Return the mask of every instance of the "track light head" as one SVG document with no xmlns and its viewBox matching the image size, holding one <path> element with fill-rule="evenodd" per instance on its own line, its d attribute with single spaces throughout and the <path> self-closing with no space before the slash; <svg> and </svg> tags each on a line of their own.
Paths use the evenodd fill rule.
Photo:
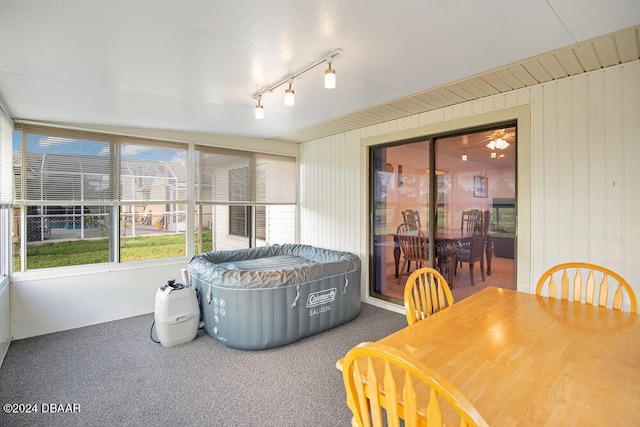
<svg viewBox="0 0 640 427">
<path fill-rule="evenodd" d="M 332 89 L 336 87 L 336 74 L 335 70 L 331 68 L 331 62 L 327 61 L 328 63 L 328 68 L 329 69 L 325 70 L 324 83 L 325 88 L 330 89 Z"/>
<path fill-rule="evenodd" d="M 289 88 L 285 91 L 284 104 L 288 106 L 293 106 L 294 104 L 294 93 L 295 93 L 292 89 L 292 84 L 293 83 L 289 82 Z"/>
<path fill-rule="evenodd" d="M 261 96 L 258 96 L 257 98 L 257 102 L 258 102 L 255 108 L 255 118 L 258 119 L 263 119 L 264 117 L 264 109 L 260 102 L 261 100 Z"/>
</svg>

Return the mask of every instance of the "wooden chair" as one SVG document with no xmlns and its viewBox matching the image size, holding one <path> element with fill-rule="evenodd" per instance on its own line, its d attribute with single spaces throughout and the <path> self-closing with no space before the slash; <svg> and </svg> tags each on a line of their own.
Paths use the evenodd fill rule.
<svg viewBox="0 0 640 427">
<path fill-rule="evenodd" d="M 488 210 L 483 212 L 482 236 L 485 236 L 485 252 L 487 267 L 487 274 L 491 276 L 491 268 L 492 260 L 494 252 L 494 240 L 490 233 L 491 225 L 492 223 L 491 212 Z"/>
<path fill-rule="evenodd" d="M 483 230 L 483 213 L 478 209 L 474 209 L 462 212 L 461 221 L 461 235 L 469 235 L 482 234 Z"/>
<path fill-rule="evenodd" d="M 628 300 L 631 312 L 637 312 L 637 300 L 634 292 L 630 285 L 618 274 L 607 268 L 593 264 L 577 262 L 558 264 L 546 271 L 539 280 L 536 287 L 536 294 L 541 296 L 545 293 L 551 298 L 555 298 L 600 306 L 619 310 L 623 310 L 624 300 Z M 583 278 L 587 279 L 583 287 Z M 546 287 L 548 291 L 544 292 Z"/>
<path fill-rule="evenodd" d="M 411 223 L 417 225 L 418 228 L 421 228 L 421 224 L 419 212 L 409 209 L 408 209 L 401 212 L 403 217 L 404 222 Z M 407 272 L 410 272 L 410 260 L 407 264 Z"/>
<path fill-rule="evenodd" d="M 409 271 L 405 269 L 410 261 L 416 262 L 416 268 L 420 268 L 424 262 L 428 263 L 429 259 L 427 239 L 423 232 L 420 230 L 416 224 L 405 222 L 398 226 L 396 234 L 399 245 L 404 259 L 398 279 L 398 285 L 400 285 L 403 276 L 409 276 Z"/>
<path fill-rule="evenodd" d="M 421 229 L 421 225 L 419 213 L 420 212 L 409 209 L 408 209 L 401 212 L 403 216 L 404 222 L 412 223 L 415 224 Z"/>
<path fill-rule="evenodd" d="M 404 293 L 404 303 L 408 326 L 454 304 L 454 300 L 448 284 L 442 275 L 436 270 L 432 268 L 426 267 L 414 271 L 407 280 Z"/>
<path fill-rule="evenodd" d="M 463 262 L 469 263 L 469 272 L 471 285 L 475 285 L 474 278 L 474 264 L 479 261 L 482 280 L 485 281 L 484 262 L 484 253 L 486 237 L 481 235 L 474 235 L 470 237 L 459 240 L 460 246 L 456 251 L 456 260 L 462 265 Z M 457 274 L 457 263 L 454 272 L 454 274 Z"/>
<path fill-rule="evenodd" d="M 377 343 L 366 342 L 358 345 L 350 350 L 344 358 L 343 369 L 343 377 L 347 398 L 347 403 L 353 414 L 351 425 L 361 427 L 398 426 L 403 419 L 406 427 L 425 425 L 431 427 L 447 425 L 472 426 L 488 426 L 488 424 L 464 395 L 445 379 L 419 361 L 393 348 Z M 383 420 L 383 408 L 386 413 L 386 420 Z"/>
</svg>

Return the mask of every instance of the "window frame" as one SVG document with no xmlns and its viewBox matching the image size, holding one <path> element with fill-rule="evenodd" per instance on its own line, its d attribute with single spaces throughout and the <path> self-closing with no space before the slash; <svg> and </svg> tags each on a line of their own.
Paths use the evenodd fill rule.
<svg viewBox="0 0 640 427">
<path fill-rule="evenodd" d="M 13 209 L 13 188 L 12 155 L 13 149 L 12 138 L 14 123 L 5 112 L 4 108 L 0 104 L 0 291 L 2 286 L 7 283 L 7 279 L 11 271 L 11 235 L 10 220 Z"/>
<path fill-rule="evenodd" d="M 24 132 L 32 128 L 50 130 L 57 135 L 72 130 L 84 135 L 98 135 L 100 142 L 105 139 L 123 144 L 129 141 L 151 141 L 153 145 L 170 145 L 175 144 L 186 151 L 187 180 L 180 197 L 174 201 L 154 200 L 153 194 L 147 194 L 143 197 L 146 203 L 171 203 L 185 206 L 187 219 L 184 225 L 186 247 L 183 255 L 173 258 L 177 259 L 191 256 L 202 247 L 202 222 L 208 220 L 213 208 L 229 205 L 228 201 L 204 201 L 199 198 L 196 177 L 198 146 L 215 152 L 247 159 L 254 168 L 257 160 L 271 172 L 271 188 L 267 186 L 266 172 L 260 174 L 265 194 L 260 194 L 260 200 L 255 200 L 255 191 L 251 191 L 251 197 L 247 200 L 237 202 L 232 205 L 243 206 L 252 211 L 248 218 L 253 218 L 256 212 L 264 218 L 258 218 L 258 240 L 267 232 L 267 226 L 271 231 L 271 237 L 276 243 L 297 241 L 299 216 L 298 197 L 298 159 L 294 153 L 265 153 L 206 145 L 181 140 L 177 142 L 161 138 L 122 135 L 98 130 L 86 130 L 59 125 L 40 124 L 36 122 L 18 121 L 19 126 L 18 130 Z M 112 221 L 113 228 L 110 235 L 112 256 L 109 262 L 37 269 L 27 269 L 26 234 L 24 230 L 19 231 L 21 247 L 17 253 L 21 263 L 15 273 L 20 277 L 27 272 L 31 275 L 39 276 L 38 271 L 46 270 L 53 274 L 52 269 L 84 269 L 121 268 L 127 268 L 124 264 L 139 263 L 152 264 L 168 258 L 121 262 L 120 256 L 121 236 L 121 221 Z M 14 199 L 18 207 L 67 204 L 72 205 L 99 205 L 118 212 L 114 217 L 119 218 L 124 207 L 137 203 L 131 200 L 116 199 L 109 201 L 86 201 L 68 200 L 44 201 L 26 200 L 22 197 L 24 168 L 14 170 L 18 197 Z M 251 247 L 256 245 L 255 227 L 252 223 L 247 229 L 251 239 L 236 237 L 234 245 L 250 243 Z M 22 166 L 24 162 L 24 143 L 22 143 L 16 157 Z M 116 194 L 120 197 L 121 181 L 109 177 L 114 182 L 118 182 Z M 257 245 L 270 244 L 265 235 L 263 240 Z M 277 218 L 266 218 L 273 209 Z M 276 199 L 270 201 L 269 190 L 276 195 Z M 256 186 L 255 177 L 253 172 L 251 185 Z M 9 254 L 9 264 L 14 263 L 14 257 Z M 121 165 L 119 160 L 115 162 L 117 171 Z M 20 224 L 25 224 L 23 216 Z M 219 224 L 213 227 L 219 230 Z"/>
<path fill-rule="evenodd" d="M 121 235 L 121 220 L 126 206 L 144 204 L 175 207 L 188 205 L 186 188 L 189 183 L 180 184 L 167 160 L 162 159 L 163 151 L 168 149 L 170 154 L 181 160 L 185 178 L 189 176 L 188 152 L 189 148 L 187 144 L 149 138 L 118 135 L 114 134 L 24 123 L 20 123 L 16 129 L 19 133 L 20 143 L 19 170 L 14 171 L 17 198 L 14 203 L 23 212 L 29 209 L 47 210 L 59 206 L 66 210 L 73 206 L 98 207 L 108 212 L 107 233 L 101 237 L 109 240 L 109 260 L 98 264 L 118 264 L 122 262 L 120 256 L 122 241 L 127 237 Z M 94 156 L 107 165 L 92 175 L 98 177 L 98 187 L 100 181 L 107 184 L 107 193 L 97 193 L 96 197 L 84 197 L 88 192 L 64 193 L 65 189 L 54 189 L 53 197 L 49 198 L 44 186 L 36 193 L 29 190 L 27 174 L 37 177 L 29 166 L 29 153 L 38 153 L 44 160 L 49 152 L 45 149 L 38 151 L 37 145 L 50 138 L 59 143 L 51 152 L 68 149 L 85 141 L 103 145 L 103 153 Z M 29 222 L 26 213 L 21 213 L 20 220 L 20 272 L 34 271 L 28 267 Z M 155 201 L 148 193 L 129 189 L 127 183 L 135 183 L 139 177 L 154 184 L 157 180 L 166 188 L 159 194 L 156 190 Z M 182 231 L 185 248 L 178 251 L 181 255 L 164 255 L 155 245 L 153 250 L 137 260 L 179 258 L 186 255 L 186 227 Z M 73 152 L 65 155 L 71 162 L 80 161 L 83 156 L 88 165 L 96 164 L 96 160 L 88 155 Z M 136 166 L 160 173 L 137 177 L 135 170 Z M 83 180 L 85 168 L 77 171 L 69 169 L 71 174 L 82 177 L 78 182 L 89 185 Z M 64 164 L 55 163 L 60 170 L 53 170 L 53 174 L 64 175 Z M 79 237 L 74 235 L 73 240 L 85 240 L 83 225 Z M 166 187 L 172 181 L 176 189 L 168 191 Z M 70 264 L 43 268 L 69 268 Z M 165 231 L 169 229 L 165 222 L 160 229 Z M 96 265 L 80 263 L 79 265 Z"/>
</svg>

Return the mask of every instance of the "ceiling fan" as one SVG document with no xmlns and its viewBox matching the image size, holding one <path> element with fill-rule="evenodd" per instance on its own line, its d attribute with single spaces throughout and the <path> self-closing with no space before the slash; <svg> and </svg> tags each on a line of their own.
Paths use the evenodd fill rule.
<svg viewBox="0 0 640 427">
<path fill-rule="evenodd" d="M 515 136 L 515 132 L 507 132 L 507 129 L 497 129 L 484 139 L 485 143 L 487 141 L 489 142 L 485 145 L 492 150 L 505 150 L 510 144 L 509 139 L 512 143 Z"/>
</svg>

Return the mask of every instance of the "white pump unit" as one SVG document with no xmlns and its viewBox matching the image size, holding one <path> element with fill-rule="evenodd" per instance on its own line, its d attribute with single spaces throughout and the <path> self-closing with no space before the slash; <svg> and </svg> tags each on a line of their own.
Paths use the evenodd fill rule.
<svg viewBox="0 0 640 427">
<path fill-rule="evenodd" d="M 155 311 L 154 316 L 157 334 L 159 341 L 165 347 L 171 347 L 189 342 L 196 337 L 199 325 L 200 313 L 195 290 L 189 287 L 179 283 L 175 283 L 175 279 L 171 279 L 164 285 L 157 290 L 155 300 Z"/>
</svg>

